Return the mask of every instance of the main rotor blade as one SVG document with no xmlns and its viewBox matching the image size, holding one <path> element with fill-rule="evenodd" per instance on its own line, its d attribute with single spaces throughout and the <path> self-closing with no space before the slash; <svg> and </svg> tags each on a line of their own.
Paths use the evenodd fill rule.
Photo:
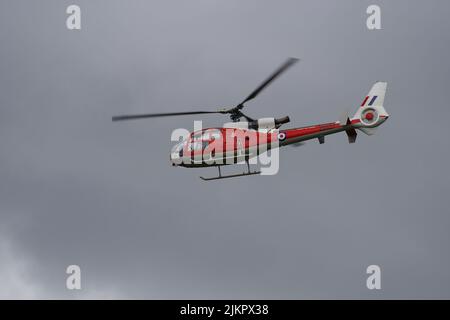
<svg viewBox="0 0 450 320">
<path fill-rule="evenodd" d="M 130 115 L 124 115 L 114 116 L 112 117 L 112 121 L 117 121 L 130 120 L 146 118 L 164 117 L 171 116 L 189 115 L 200 114 L 204 114 L 223 113 L 219 111 L 191 111 L 189 112 L 185 112 L 163 113 L 144 114 Z"/>
<path fill-rule="evenodd" d="M 295 58 L 289 58 L 275 71 L 263 82 L 244 100 L 237 106 L 242 108 L 242 107 L 244 103 L 255 98 L 260 92 L 279 76 L 291 66 L 296 63 L 299 59 Z"/>
</svg>

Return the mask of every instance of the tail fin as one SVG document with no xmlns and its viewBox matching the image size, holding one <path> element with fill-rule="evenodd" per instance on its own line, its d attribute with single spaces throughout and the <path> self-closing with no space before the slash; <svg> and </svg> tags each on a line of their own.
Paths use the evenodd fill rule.
<svg viewBox="0 0 450 320">
<path fill-rule="evenodd" d="M 351 119 L 353 126 L 366 134 L 371 135 L 375 133 L 377 127 L 383 123 L 389 116 L 389 115 L 384 108 L 384 100 L 386 92 L 387 84 L 386 82 L 376 82 L 372 87 L 368 94 L 364 99 L 360 107 Z"/>
</svg>

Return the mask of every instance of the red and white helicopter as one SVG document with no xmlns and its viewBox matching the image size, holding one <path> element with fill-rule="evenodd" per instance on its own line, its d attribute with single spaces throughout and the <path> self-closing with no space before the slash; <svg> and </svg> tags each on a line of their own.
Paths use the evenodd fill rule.
<svg viewBox="0 0 450 320">
<path fill-rule="evenodd" d="M 289 117 L 253 119 L 242 112 L 245 103 L 253 99 L 265 88 L 292 65 L 299 60 L 295 58 L 290 58 L 284 63 L 239 104 L 230 108 L 225 108 L 214 111 L 198 111 L 114 116 L 111 120 L 116 121 L 159 117 L 216 113 L 221 114 L 229 114 L 232 121 L 224 124 L 222 128 L 210 128 L 192 132 L 185 139 L 174 146 L 170 155 L 170 159 L 173 166 L 179 166 L 191 168 L 200 167 L 217 167 L 220 175 L 210 178 L 200 177 L 204 180 L 211 180 L 250 175 L 260 174 L 260 171 L 251 171 L 249 160 L 258 156 L 270 149 L 293 144 L 300 144 L 304 141 L 317 138 L 320 144 L 324 143 L 324 136 L 344 131 L 347 135 L 349 143 L 354 143 L 357 135 L 356 129 L 370 135 L 374 133 L 377 127 L 387 120 L 389 116 L 383 106 L 387 82 L 376 82 L 371 89 L 354 115 L 350 117 L 346 113 L 338 121 L 302 127 L 280 130 L 279 128 L 290 121 Z M 222 175 L 220 170 L 221 166 L 240 163 L 247 163 L 248 171 L 240 174 Z"/>
</svg>

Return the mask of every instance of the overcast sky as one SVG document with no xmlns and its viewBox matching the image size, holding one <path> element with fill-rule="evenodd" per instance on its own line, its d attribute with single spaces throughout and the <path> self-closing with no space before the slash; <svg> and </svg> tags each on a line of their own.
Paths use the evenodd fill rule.
<svg viewBox="0 0 450 320">
<path fill-rule="evenodd" d="M 449 93 L 450 71 L 450 3 L 445 1 L 265 1 L 253 0 L 127 1 L 44 1 L 1 1 L 0 12 L 0 298 L 288 298 L 450 298 L 450 158 Z M 245 108 L 252 117 L 290 116 L 292 127 L 337 120 L 344 109 L 355 110 L 374 82 L 380 80 L 389 82 L 385 106 L 391 116 L 373 137 L 360 133 L 355 144 L 349 145 L 344 133 L 327 137 L 324 145 L 312 140 L 301 148 L 282 148 L 279 174 L 205 182 L 198 175 L 216 175 L 216 169 L 172 168 L 169 163 L 170 135 L 174 128 L 193 129 L 193 120 L 203 119 L 205 126 L 220 126 L 228 118 L 218 115 L 111 123 L 112 114 L 151 112 L 170 112 L 232 106 L 249 94 L 269 73 L 289 56 L 303 59 Z M 76 2 L 82 9 L 82 30 L 69 32 L 66 27 L 66 6 Z M 67 265 L 78 264 L 82 272 L 82 291 L 70 291 L 65 288 Z M 366 8 L 371 4 L 380 4 L 382 30 L 370 31 L 366 28 Z M 381 266 L 381 291 L 366 289 L 366 267 L 372 264 Z M 243 169 L 226 167 L 227 174 Z"/>
</svg>

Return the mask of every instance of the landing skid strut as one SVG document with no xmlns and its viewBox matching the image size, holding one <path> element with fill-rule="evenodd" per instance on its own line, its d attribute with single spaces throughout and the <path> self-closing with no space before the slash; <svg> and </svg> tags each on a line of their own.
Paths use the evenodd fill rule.
<svg viewBox="0 0 450 320">
<path fill-rule="evenodd" d="M 251 172 L 250 170 L 250 166 L 248 161 L 246 161 L 248 171 L 241 174 L 237 174 L 227 175 L 223 176 L 221 173 L 220 166 L 217 166 L 219 173 L 220 174 L 216 177 L 207 178 L 200 176 L 201 179 L 205 181 L 215 180 L 222 179 L 237 177 L 244 176 L 254 175 L 258 174 L 258 175 L 262 172 L 260 171 L 255 171 Z"/>
</svg>

